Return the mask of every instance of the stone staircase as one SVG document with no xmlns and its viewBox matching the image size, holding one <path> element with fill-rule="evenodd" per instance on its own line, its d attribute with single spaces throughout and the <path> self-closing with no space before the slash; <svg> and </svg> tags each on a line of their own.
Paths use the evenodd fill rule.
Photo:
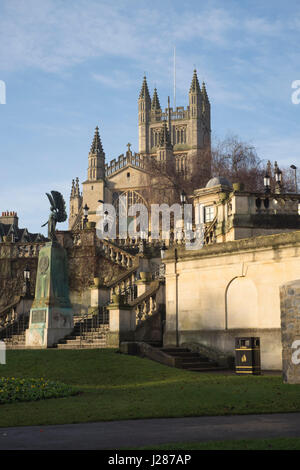
<svg viewBox="0 0 300 470">
<path fill-rule="evenodd" d="M 18 320 L 2 329 L 0 333 L 0 340 L 4 341 L 7 349 L 25 349 L 25 331 L 29 325 L 29 314 L 23 318 L 18 319 Z"/>
<path fill-rule="evenodd" d="M 4 341 L 6 345 L 6 349 L 24 349 L 25 347 L 25 331 L 24 333 L 12 335 L 12 336 L 3 340 Z"/>
<path fill-rule="evenodd" d="M 185 348 L 176 347 L 172 348 L 166 348 L 162 347 L 164 348 L 159 348 L 164 355 L 168 356 L 171 363 L 173 362 L 173 366 L 175 367 L 197 372 L 205 372 L 212 371 L 225 370 L 224 367 L 219 366 L 217 362 L 213 361 L 207 357 L 196 352 L 191 352 L 189 349 Z"/>
<path fill-rule="evenodd" d="M 106 319 L 98 314 L 92 314 L 82 317 L 74 317 L 74 328 L 70 335 L 68 335 L 60 340 L 52 347 L 59 349 L 78 349 L 82 348 L 89 349 L 103 348 L 107 347 L 106 335 L 109 330 L 109 325 L 105 321 Z"/>
</svg>

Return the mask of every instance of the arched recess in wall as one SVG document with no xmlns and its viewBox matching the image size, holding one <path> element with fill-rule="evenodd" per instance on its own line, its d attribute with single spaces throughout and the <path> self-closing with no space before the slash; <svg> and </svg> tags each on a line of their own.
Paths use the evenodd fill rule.
<svg viewBox="0 0 300 470">
<path fill-rule="evenodd" d="M 232 281 L 228 287 L 227 294 L 227 323 L 229 329 L 233 329 L 258 328 L 258 314 L 257 291 L 255 284 L 251 279 L 244 277 L 238 277 Z"/>
</svg>

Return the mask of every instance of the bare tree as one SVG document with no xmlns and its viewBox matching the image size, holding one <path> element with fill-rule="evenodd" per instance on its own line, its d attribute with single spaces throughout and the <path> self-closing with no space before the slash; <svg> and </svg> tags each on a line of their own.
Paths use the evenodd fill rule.
<svg viewBox="0 0 300 470">
<path fill-rule="evenodd" d="M 245 189 L 249 191 L 259 191 L 263 190 L 263 179 L 265 172 L 265 166 L 263 161 L 258 156 L 255 148 L 252 146 L 242 141 L 236 136 L 229 136 L 224 140 L 217 143 L 212 151 L 212 174 L 215 176 L 223 176 L 233 183 L 237 182 L 244 183 Z"/>
<path fill-rule="evenodd" d="M 264 176 L 268 171 L 271 181 L 271 190 L 275 191 L 276 186 L 275 177 L 275 166 L 259 157 L 254 146 L 242 141 L 239 137 L 232 135 L 221 141 L 215 142 L 214 147 L 196 151 L 189 158 L 182 169 L 174 157 L 162 162 L 154 158 L 147 160 L 146 167 L 148 174 L 148 183 L 147 198 L 150 203 L 166 203 L 170 204 L 180 201 L 180 195 L 183 190 L 188 195 L 192 195 L 194 190 L 205 187 L 211 177 L 220 176 L 225 177 L 232 183 L 238 182 L 243 183 L 246 191 L 255 192 L 264 192 Z M 282 192 L 295 192 L 295 184 L 294 171 L 288 167 L 281 167 L 282 175 Z"/>
<path fill-rule="evenodd" d="M 207 182 L 211 177 L 211 150 L 209 148 L 196 151 L 184 160 L 182 167 L 180 157 L 173 157 L 166 161 L 161 162 L 156 158 L 147 159 L 146 166 L 146 170 L 148 174 L 148 183 L 147 198 L 150 203 L 166 203 L 171 204 L 180 201 L 180 194 L 184 191 L 187 195 L 191 195 L 195 189 L 200 188 L 205 186 Z"/>
</svg>

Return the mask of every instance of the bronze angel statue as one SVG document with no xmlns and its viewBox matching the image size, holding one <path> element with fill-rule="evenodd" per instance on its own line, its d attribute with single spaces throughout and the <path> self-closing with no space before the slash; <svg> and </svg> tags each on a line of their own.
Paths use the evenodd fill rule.
<svg viewBox="0 0 300 470">
<path fill-rule="evenodd" d="M 56 240 L 55 230 L 57 222 L 62 222 L 66 221 L 67 217 L 65 202 L 63 197 L 61 193 L 57 191 L 51 191 L 51 194 L 47 193 L 46 194 L 49 200 L 51 206 L 50 209 L 50 213 L 48 221 L 44 225 L 43 223 L 42 228 L 48 224 L 48 238 L 52 241 Z"/>
</svg>

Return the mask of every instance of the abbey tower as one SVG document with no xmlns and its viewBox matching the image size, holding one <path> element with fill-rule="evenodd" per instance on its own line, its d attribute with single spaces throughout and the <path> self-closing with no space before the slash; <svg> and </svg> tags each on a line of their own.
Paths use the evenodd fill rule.
<svg viewBox="0 0 300 470">
<path fill-rule="evenodd" d="M 210 104 L 204 82 L 200 88 L 196 70 L 194 71 L 188 95 L 188 107 L 171 108 L 169 98 L 167 107 L 162 110 L 156 88 L 151 99 L 146 78 L 144 77 L 138 100 L 138 114 L 139 146 L 138 153 L 132 153 L 131 144 L 127 144 L 128 150 L 116 159 L 111 160 L 109 164 L 105 163 L 105 154 L 103 149 L 98 127 L 96 127 L 94 136 L 88 157 L 87 179 L 82 183 L 82 192 L 80 191 L 78 179 L 73 180 L 70 199 L 69 229 L 73 229 L 82 225 L 83 215 L 83 208 L 86 204 L 89 208 L 88 215 L 89 221 L 96 221 L 96 212 L 100 200 L 110 204 L 117 201 L 120 195 L 125 195 L 128 200 L 129 205 L 138 202 L 146 203 L 142 192 L 149 183 L 146 166 L 146 162 L 153 157 L 160 162 L 170 162 L 178 172 L 189 178 L 195 169 L 193 165 L 195 159 L 201 162 L 203 151 L 210 154 L 211 136 L 211 123 Z M 205 159 L 205 166 L 210 165 L 210 160 Z"/>
</svg>

